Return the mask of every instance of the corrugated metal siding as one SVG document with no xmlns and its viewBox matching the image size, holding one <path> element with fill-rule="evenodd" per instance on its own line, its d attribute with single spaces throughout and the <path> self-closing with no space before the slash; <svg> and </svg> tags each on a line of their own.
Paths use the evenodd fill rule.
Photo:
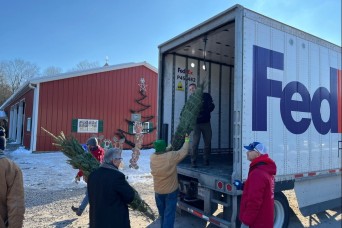
<svg viewBox="0 0 342 228">
<path fill-rule="evenodd" d="M 157 74 L 144 66 L 139 66 L 130 68 L 93 74 L 89 75 L 42 83 L 40 87 L 38 119 L 37 142 L 36 151 L 46 151 L 57 150 L 52 144 L 51 137 L 41 130 L 42 126 L 51 132 L 57 135 L 61 130 L 67 135 L 71 135 L 71 127 L 72 119 L 94 119 L 103 120 L 104 126 L 104 132 L 97 135 L 103 135 L 107 138 L 112 139 L 119 128 L 128 131 L 128 125 L 125 120 L 131 118 L 131 109 L 138 109 L 142 107 L 134 101 L 140 97 L 139 90 L 139 84 L 141 76 L 145 79 L 147 86 L 147 97 L 142 102 L 151 106 L 142 113 L 143 116 L 147 116 L 152 115 L 156 117 L 150 121 L 156 126 L 157 120 Z M 93 134 L 83 133 L 72 133 L 82 144 Z M 144 136 L 144 144 L 154 142 L 156 135 L 156 130 L 151 133 Z M 133 141 L 133 137 L 128 137 L 129 140 Z"/>
<path fill-rule="evenodd" d="M 10 128 L 11 119 L 10 115 L 11 107 L 16 104 L 23 100 L 25 101 L 24 115 L 23 136 L 23 146 L 28 149 L 30 148 L 31 142 L 31 131 L 27 131 L 27 118 L 30 117 L 32 118 L 33 102 L 33 97 L 34 93 L 33 89 L 31 89 L 23 95 L 18 98 L 11 103 L 6 107 L 4 111 L 5 111 L 8 117 L 8 121 L 9 125 L 8 128 Z M 5 133 L 8 134 L 8 133 L 9 132 Z"/>
</svg>

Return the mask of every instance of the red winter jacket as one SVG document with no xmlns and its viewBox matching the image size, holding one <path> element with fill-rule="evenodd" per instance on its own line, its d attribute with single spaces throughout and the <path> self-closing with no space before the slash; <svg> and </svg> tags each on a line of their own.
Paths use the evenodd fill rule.
<svg viewBox="0 0 342 228">
<path fill-rule="evenodd" d="M 250 165 L 248 177 L 244 185 L 244 187 L 240 207 L 239 217 L 240 221 L 251 228 L 273 228 L 274 221 L 274 176 L 276 173 L 276 165 L 273 160 L 269 158 L 267 154 L 258 157 L 253 160 Z"/>
<path fill-rule="evenodd" d="M 96 150 L 92 150 L 91 152 L 93 156 L 94 157 L 101 163 L 103 162 L 104 156 L 104 149 L 100 146 L 96 146 L 98 147 L 94 149 Z M 83 175 L 83 173 L 80 169 L 79 172 L 77 174 L 78 177 L 82 177 Z"/>
</svg>

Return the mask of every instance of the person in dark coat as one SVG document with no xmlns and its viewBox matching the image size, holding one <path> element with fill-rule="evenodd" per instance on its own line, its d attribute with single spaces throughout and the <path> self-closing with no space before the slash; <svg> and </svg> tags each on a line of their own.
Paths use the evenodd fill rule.
<svg viewBox="0 0 342 228">
<path fill-rule="evenodd" d="M 5 135 L 6 137 L 5 130 L 4 128 L 0 126 L 0 150 L 5 150 L 6 146 L 6 140 Z"/>
<path fill-rule="evenodd" d="M 89 176 L 87 185 L 90 209 L 89 212 L 90 228 L 129 228 L 130 226 L 128 204 L 134 200 L 135 194 L 134 189 L 130 186 L 126 180 L 125 175 L 118 170 L 120 164 L 122 159 L 120 150 L 116 148 L 112 148 L 105 151 L 104 161 L 97 170 L 93 171 Z"/>
<path fill-rule="evenodd" d="M 202 96 L 202 107 L 193 130 L 193 140 L 191 158 L 191 166 L 196 169 L 197 163 L 198 148 L 200 141 L 201 135 L 203 135 L 204 147 L 203 162 L 205 166 L 209 165 L 211 150 L 212 130 L 210 121 L 211 117 L 211 113 L 215 108 L 215 104 L 214 106 L 213 100 L 210 94 L 204 92 Z M 196 84 L 189 84 L 189 89 L 190 95 L 194 93 L 196 89 Z"/>
</svg>

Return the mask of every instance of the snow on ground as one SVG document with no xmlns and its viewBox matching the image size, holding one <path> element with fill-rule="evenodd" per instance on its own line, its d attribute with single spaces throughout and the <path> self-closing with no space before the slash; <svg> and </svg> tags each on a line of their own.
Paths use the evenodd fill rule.
<svg viewBox="0 0 342 228">
<path fill-rule="evenodd" d="M 40 153 L 32 153 L 32 151 L 24 149 L 23 147 L 20 147 L 13 151 L 6 150 L 5 152 L 13 161 L 19 165 L 23 172 L 24 186 L 35 189 L 57 190 L 73 188 L 84 188 L 87 184 L 82 181 L 77 184 L 73 181 L 78 171 L 74 169 L 67 162 L 67 157 L 62 152 Z M 131 150 L 123 150 L 122 154 L 124 166 L 121 170 L 128 178 L 128 182 L 132 184 L 140 182 L 148 183 L 152 183 L 152 177 L 150 173 L 150 155 L 155 152 L 153 148 L 148 150 L 142 150 L 138 161 L 139 169 L 136 170 L 129 168 L 129 161 L 131 157 Z"/>
</svg>

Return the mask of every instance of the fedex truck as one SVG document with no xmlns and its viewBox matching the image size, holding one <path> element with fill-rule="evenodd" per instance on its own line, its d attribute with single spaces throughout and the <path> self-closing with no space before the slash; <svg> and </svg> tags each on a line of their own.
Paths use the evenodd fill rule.
<svg viewBox="0 0 342 228">
<path fill-rule="evenodd" d="M 275 181 L 275 208 L 274 227 L 287 227 L 289 215 L 289 203 L 283 191 L 294 189 L 301 213 L 306 216 L 331 208 L 341 206 L 342 111 L 342 84 L 341 47 L 240 6 L 237 5 L 177 36 L 159 46 L 159 74 L 158 131 L 159 137 L 170 143 L 178 125 L 181 109 L 189 97 L 188 86 L 206 81 L 205 92 L 210 93 L 216 106 L 211 115 L 212 136 L 210 166 L 203 166 L 199 160 L 197 168 L 191 168 L 189 156 L 178 165 L 179 186 L 180 194 L 177 207 L 220 227 L 238 227 L 239 202 L 242 192 L 236 189 L 232 183 L 236 179 L 246 181 L 250 162 L 246 158 L 246 150 L 242 147 L 256 140 L 268 146 L 269 156 L 276 162 L 277 170 Z M 203 153 L 203 138 L 199 147 Z"/>
</svg>

